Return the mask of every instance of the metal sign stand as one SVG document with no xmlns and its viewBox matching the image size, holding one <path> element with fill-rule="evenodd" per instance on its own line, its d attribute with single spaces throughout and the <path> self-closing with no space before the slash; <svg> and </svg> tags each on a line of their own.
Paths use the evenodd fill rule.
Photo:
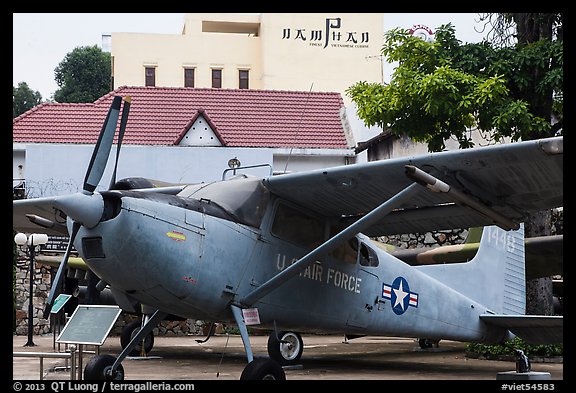
<svg viewBox="0 0 576 393">
<path fill-rule="evenodd" d="M 82 369 L 84 345 L 94 345 L 98 347 L 103 344 L 121 312 L 121 310 L 118 306 L 98 305 L 79 305 L 74 312 L 69 320 L 64 327 L 56 342 L 70 344 L 78 344 L 78 380 L 82 380 Z M 100 352 L 97 348 L 96 352 Z"/>
</svg>

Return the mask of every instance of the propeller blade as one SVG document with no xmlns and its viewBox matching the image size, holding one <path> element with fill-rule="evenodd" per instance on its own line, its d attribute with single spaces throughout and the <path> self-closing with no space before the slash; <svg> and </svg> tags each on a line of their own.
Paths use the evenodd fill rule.
<svg viewBox="0 0 576 393">
<path fill-rule="evenodd" d="M 72 232 L 64 255 L 62 260 L 59 266 L 55 277 L 51 287 L 46 305 L 43 314 L 44 319 L 48 319 L 55 298 L 59 293 L 59 289 L 67 264 L 74 240 L 81 226 L 78 222 L 73 222 Z"/>
<path fill-rule="evenodd" d="M 124 104 L 122 110 L 122 114 L 119 132 L 116 153 L 115 163 L 113 173 L 110 184 L 109 189 L 111 189 L 116 182 L 116 175 L 118 163 L 119 156 L 122 142 L 126 127 L 131 102 L 131 98 L 132 97 L 128 96 L 124 98 Z"/>
<path fill-rule="evenodd" d="M 114 97 L 114 98 L 94 149 L 86 174 L 83 187 L 84 193 L 91 194 L 93 193 L 101 179 L 105 169 L 113 142 L 114 136 L 116 130 L 122 98 L 119 96 Z"/>
</svg>

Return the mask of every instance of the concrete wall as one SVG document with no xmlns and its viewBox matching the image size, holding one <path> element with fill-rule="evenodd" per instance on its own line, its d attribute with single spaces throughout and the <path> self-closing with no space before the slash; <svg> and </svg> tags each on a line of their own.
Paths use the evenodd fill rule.
<svg viewBox="0 0 576 393">
<path fill-rule="evenodd" d="M 128 177 L 143 177 L 175 183 L 194 183 L 214 181 L 222 179 L 223 171 L 228 169 L 228 160 L 237 157 L 244 166 L 267 164 L 273 165 L 273 170 L 283 171 L 290 149 L 235 148 L 219 147 L 190 147 L 136 146 L 126 145 L 122 147 L 118 168 L 117 179 Z M 13 163 L 15 174 L 19 165 L 24 165 L 23 169 L 18 175 L 25 175 L 28 197 L 40 197 L 65 194 L 81 190 L 85 175 L 93 149 L 93 145 L 82 145 L 30 144 L 25 147 L 25 163 L 15 156 Z M 344 153 L 353 154 L 343 150 L 332 151 L 325 149 L 293 149 L 294 158 L 290 160 L 289 171 L 297 171 L 346 164 Z M 115 156 L 115 149 L 113 149 L 99 188 L 107 190 L 112 173 Z M 246 169 L 246 173 L 256 176 L 267 176 L 270 172 L 269 167 Z"/>
</svg>

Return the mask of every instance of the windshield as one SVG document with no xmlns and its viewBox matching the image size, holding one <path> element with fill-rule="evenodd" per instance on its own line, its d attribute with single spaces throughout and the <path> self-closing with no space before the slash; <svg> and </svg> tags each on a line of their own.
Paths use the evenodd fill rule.
<svg viewBox="0 0 576 393">
<path fill-rule="evenodd" d="M 259 227 L 269 199 L 269 192 L 262 184 L 260 178 L 250 177 L 245 175 L 241 175 L 225 181 L 190 185 L 184 188 L 177 196 L 194 199 L 209 201 L 218 205 L 234 218 L 238 222 L 255 227 Z"/>
</svg>

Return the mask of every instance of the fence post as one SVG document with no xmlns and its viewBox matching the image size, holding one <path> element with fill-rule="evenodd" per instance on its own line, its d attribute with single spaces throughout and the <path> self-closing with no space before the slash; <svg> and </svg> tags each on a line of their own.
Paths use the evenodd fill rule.
<svg viewBox="0 0 576 393">
<path fill-rule="evenodd" d="M 76 365 L 75 358 L 76 346 L 71 344 L 69 348 L 71 356 L 70 357 L 71 361 L 70 362 L 70 376 L 71 380 L 75 380 L 75 371 Z"/>
</svg>

